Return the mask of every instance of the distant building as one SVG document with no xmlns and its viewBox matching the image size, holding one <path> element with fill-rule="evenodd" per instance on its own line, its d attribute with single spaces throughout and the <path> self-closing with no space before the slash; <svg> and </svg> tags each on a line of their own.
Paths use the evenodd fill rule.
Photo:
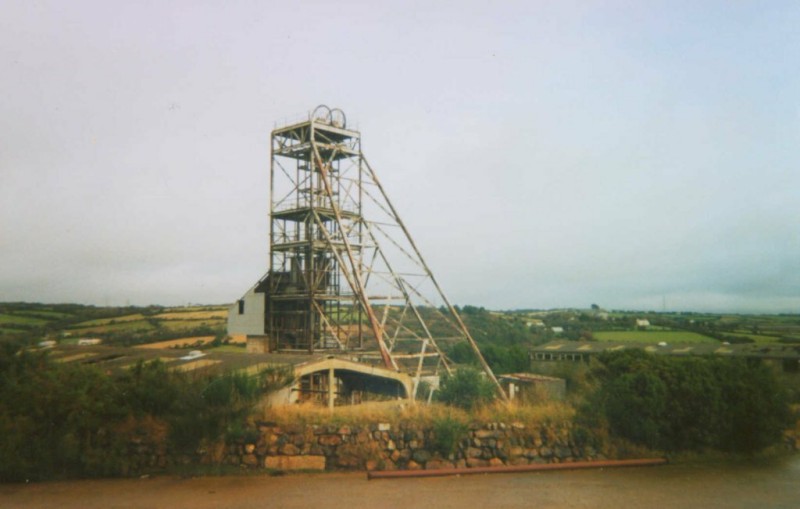
<svg viewBox="0 0 800 509">
<path fill-rule="evenodd" d="M 98 338 L 82 338 L 80 339 L 79 339 L 77 344 L 80 346 L 88 346 L 97 345 L 102 343 L 102 339 Z"/>
<path fill-rule="evenodd" d="M 636 327 L 643 328 L 647 328 L 651 325 L 648 319 L 637 319 L 636 322 Z"/>
<path fill-rule="evenodd" d="M 551 327 L 551 331 L 555 334 L 560 334 L 564 332 L 564 331 L 563 327 L 555 326 L 553 327 Z"/>
</svg>

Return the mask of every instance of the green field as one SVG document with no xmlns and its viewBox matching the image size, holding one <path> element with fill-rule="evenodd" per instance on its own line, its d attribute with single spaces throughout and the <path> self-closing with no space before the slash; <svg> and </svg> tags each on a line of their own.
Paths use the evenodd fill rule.
<svg viewBox="0 0 800 509">
<path fill-rule="evenodd" d="M 0 325 L 14 325 L 37 326 L 45 324 L 48 320 L 41 318 L 37 318 L 29 316 L 23 316 L 15 314 L 0 314 Z"/>
<path fill-rule="evenodd" d="M 124 321 L 112 324 L 110 322 L 103 325 L 85 326 L 85 323 L 76 325 L 81 326 L 81 327 L 68 330 L 73 334 L 90 334 L 118 332 L 151 331 L 155 328 L 152 324 L 145 320 L 140 320 L 138 321 Z"/>
<path fill-rule="evenodd" d="M 657 343 L 661 342 L 672 343 L 708 343 L 719 344 L 718 340 L 694 332 L 676 331 L 600 331 L 593 334 L 594 338 L 600 341 L 630 341 L 646 343 Z"/>
<path fill-rule="evenodd" d="M 83 328 L 113 325 L 124 322 L 134 322 L 143 320 L 144 316 L 140 313 L 134 314 L 92 320 L 81 322 L 74 325 L 71 327 L 74 328 L 83 329 Z"/>
<path fill-rule="evenodd" d="M 736 332 L 725 332 L 726 335 L 751 339 L 757 343 L 773 343 L 779 340 L 779 338 L 772 336 L 754 334 L 750 333 Z"/>
</svg>

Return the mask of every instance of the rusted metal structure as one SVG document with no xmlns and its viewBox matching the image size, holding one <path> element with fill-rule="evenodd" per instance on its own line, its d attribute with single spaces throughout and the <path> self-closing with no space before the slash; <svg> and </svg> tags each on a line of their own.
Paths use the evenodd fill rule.
<svg viewBox="0 0 800 509">
<path fill-rule="evenodd" d="M 428 477 L 441 477 L 445 476 L 487 474 L 518 473 L 591 469 L 600 468 L 614 468 L 660 466 L 668 464 L 668 460 L 664 458 L 645 458 L 641 459 L 587 461 L 563 463 L 545 463 L 521 465 L 512 465 L 492 467 L 448 468 L 428 470 L 421 470 L 367 471 L 367 480 L 380 479 L 394 479 Z"/>
<path fill-rule="evenodd" d="M 304 351 L 337 350 L 357 353 L 363 358 L 376 351 L 386 368 L 409 372 L 415 378 L 414 393 L 422 376 L 451 368 L 441 348 L 447 341 L 467 341 L 487 374 L 504 399 L 504 393 L 458 313 L 445 296 L 361 149 L 361 134 L 348 127 L 342 110 L 319 106 L 306 118 L 277 128 L 271 133 L 269 271 L 255 289 L 265 294 L 265 332 L 273 351 Z"/>
</svg>

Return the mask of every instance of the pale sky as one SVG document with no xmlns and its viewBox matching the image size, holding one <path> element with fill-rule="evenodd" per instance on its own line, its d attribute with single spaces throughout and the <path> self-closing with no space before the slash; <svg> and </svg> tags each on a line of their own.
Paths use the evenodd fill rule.
<svg viewBox="0 0 800 509">
<path fill-rule="evenodd" d="M 343 109 L 362 134 L 363 149 L 451 301 L 496 309 L 604 306 L 609 309 L 800 312 L 800 2 L 536 2 L 348 2 L 144 2 L 4 0 L 0 10 L 0 301 L 77 302 L 97 305 L 232 303 L 267 270 L 269 135 L 274 126 L 307 113 L 320 103 Z"/>
</svg>

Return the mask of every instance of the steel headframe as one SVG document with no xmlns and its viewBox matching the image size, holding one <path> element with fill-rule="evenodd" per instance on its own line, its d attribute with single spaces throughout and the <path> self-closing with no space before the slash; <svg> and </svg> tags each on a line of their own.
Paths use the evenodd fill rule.
<svg viewBox="0 0 800 509">
<path fill-rule="evenodd" d="M 368 359 L 371 342 L 377 345 L 380 360 L 387 368 L 413 372 L 415 395 L 423 375 L 435 373 L 441 368 L 450 373 L 451 367 L 439 344 L 466 340 L 503 400 L 507 397 L 458 313 L 445 295 L 362 151 L 360 132 L 348 128 L 342 110 L 319 106 L 303 120 L 275 129 L 271 134 L 270 267 L 263 288 L 267 298 L 266 330 L 275 347 L 281 350 L 344 350 Z"/>
</svg>

